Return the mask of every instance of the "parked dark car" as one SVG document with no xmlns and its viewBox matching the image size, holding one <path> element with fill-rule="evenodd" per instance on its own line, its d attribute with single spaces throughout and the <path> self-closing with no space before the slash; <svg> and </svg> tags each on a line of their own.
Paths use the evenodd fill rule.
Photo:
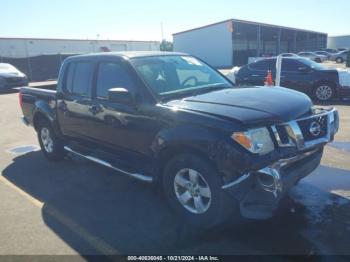
<svg viewBox="0 0 350 262">
<path fill-rule="evenodd" d="M 281 86 L 299 91 L 321 101 L 329 101 L 336 97 L 341 98 L 350 96 L 350 86 L 341 86 L 339 79 L 339 72 L 335 69 L 331 69 L 305 58 L 283 58 L 282 63 L 281 82 Z M 240 85 L 252 85 L 263 86 L 268 70 L 271 70 L 274 77 L 276 73 L 276 58 L 270 58 L 268 59 L 260 60 L 242 67 L 235 75 L 236 83 Z"/>
<path fill-rule="evenodd" d="M 233 222 L 241 216 L 257 219 L 265 219 L 271 217 L 281 200 L 292 186 L 315 169 L 320 163 L 324 146 L 334 138 L 339 124 L 337 109 L 316 109 L 309 98 L 302 93 L 283 88 L 237 88 L 221 74 L 203 62 L 187 54 L 154 52 L 121 52 L 79 56 L 66 59 L 60 71 L 57 91 L 28 88 L 22 88 L 19 95 L 25 123 L 34 125 L 42 151 L 49 160 L 63 160 L 67 151 L 113 169 L 124 175 L 159 186 L 163 189 L 164 197 L 185 222 L 198 227 L 210 227 L 228 221 Z"/>
<path fill-rule="evenodd" d="M 10 89 L 14 87 L 28 86 L 28 79 L 26 75 L 10 64 L 4 63 L 0 63 L 0 91 L 2 91 Z"/>
</svg>

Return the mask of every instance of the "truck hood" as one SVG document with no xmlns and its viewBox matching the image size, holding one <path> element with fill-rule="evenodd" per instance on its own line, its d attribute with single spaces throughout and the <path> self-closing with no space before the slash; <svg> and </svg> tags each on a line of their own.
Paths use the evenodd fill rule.
<svg viewBox="0 0 350 262">
<path fill-rule="evenodd" d="M 250 88 L 233 88 L 225 89 L 195 96 L 187 97 L 181 100 L 168 101 L 165 106 L 197 112 L 240 122 L 249 125 L 256 125 L 260 124 L 267 125 L 275 123 L 286 122 L 296 119 L 310 112 L 311 112 L 312 102 L 307 96 L 302 93 L 281 87 L 254 87 Z"/>
</svg>

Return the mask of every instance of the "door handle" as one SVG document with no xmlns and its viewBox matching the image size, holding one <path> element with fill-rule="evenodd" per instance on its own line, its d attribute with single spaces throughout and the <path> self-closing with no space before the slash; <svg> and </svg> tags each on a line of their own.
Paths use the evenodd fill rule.
<svg viewBox="0 0 350 262">
<path fill-rule="evenodd" d="M 59 102 L 58 107 L 58 109 L 62 111 L 64 113 L 66 113 L 68 111 L 66 103 L 64 101 L 60 101 L 62 102 Z"/>
<path fill-rule="evenodd" d="M 103 111 L 101 106 L 99 105 L 93 105 L 89 107 L 88 111 L 95 115 Z"/>
</svg>

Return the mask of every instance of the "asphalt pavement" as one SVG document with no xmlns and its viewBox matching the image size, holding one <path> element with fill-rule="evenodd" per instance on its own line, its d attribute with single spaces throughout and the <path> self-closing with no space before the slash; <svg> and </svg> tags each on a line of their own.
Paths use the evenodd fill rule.
<svg viewBox="0 0 350 262">
<path fill-rule="evenodd" d="M 216 255 L 235 254 L 257 255 L 261 254 L 294 255 L 327 254 L 350 255 L 350 102 L 337 102 L 333 105 L 340 109 L 341 127 L 335 142 L 327 146 L 321 166 L 311 175 L 298 184 L 284 202 L 274 218 L 264 221 L 248 221 L 243 225 L 197 233 L 189 226 L 180 222 L 168 208 L 160 192 L 148 185 L 131 179 L 113 171 L 76 157 L 68 157 L 64 162 L 48 162 L 40 151 L 34 129 L 23 125 L 20 120 L 21 113 L 16 93 L 0 95 L 0 255 L 82 255 L 80 256 L 99 254 L 107 255 L 116 254 L 175 254 L 179 255 L 200 254 Z"/>
</svg>

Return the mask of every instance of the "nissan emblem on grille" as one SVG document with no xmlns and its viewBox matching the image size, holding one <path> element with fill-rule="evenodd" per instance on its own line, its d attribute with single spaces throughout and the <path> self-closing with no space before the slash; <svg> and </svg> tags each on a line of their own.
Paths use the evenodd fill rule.
<svg viewBox="0 0 350 262">
<path fill-rule="evenodd" d="M 316 137 L 320 135 L 321 131 L 321 125 L 317 122 L 312 122 L 310 126 L 310 129 L 309 130 L 312 135 Z"/>
</svg>

